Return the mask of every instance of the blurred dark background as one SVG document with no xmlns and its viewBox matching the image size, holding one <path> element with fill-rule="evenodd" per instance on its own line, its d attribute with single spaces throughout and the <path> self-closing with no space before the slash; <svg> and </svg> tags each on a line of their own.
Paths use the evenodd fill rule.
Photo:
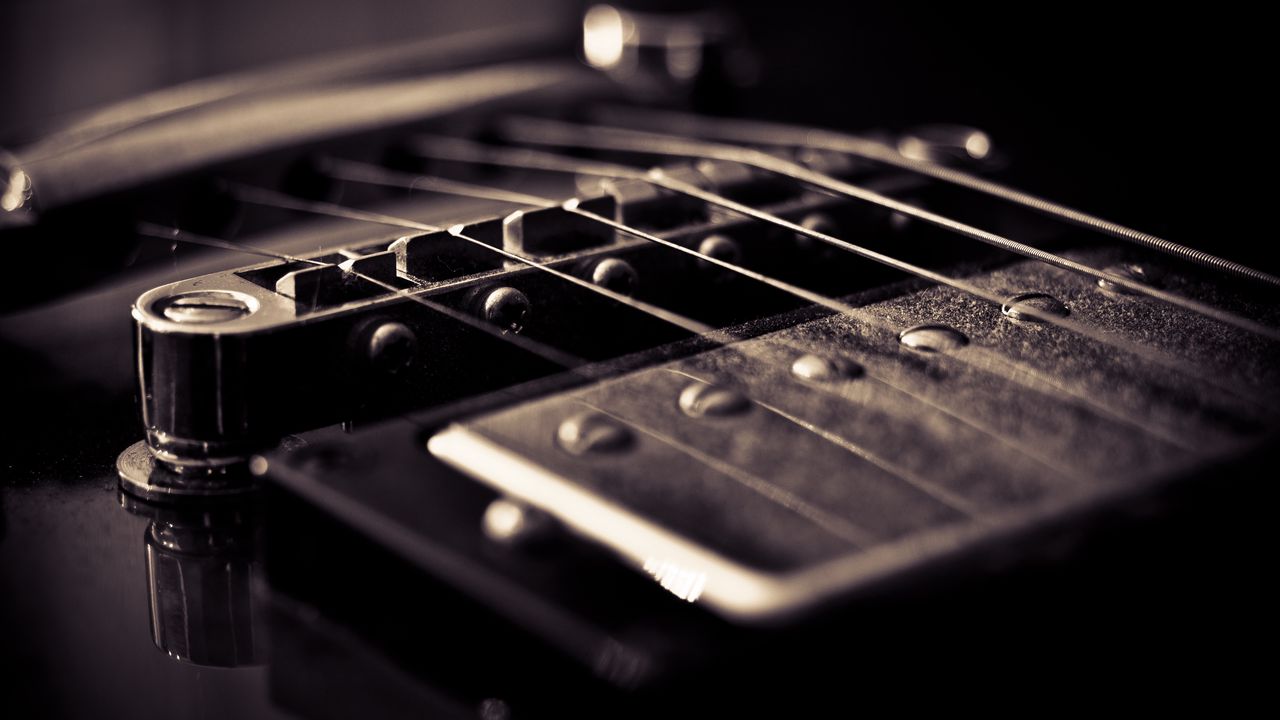
<svg viewBox="0 0 1280 720">
<path fill-rule="evenodd" d="M 1021 184 L 1158 234 L 1255 264 L 1275 267 L 1254 228 L 1265 205 L 1261 184 L 1242 173 L 1272 155 L 1260 122 L 1267 94 L 1268 22 L 1232 6 L 1139 5 L 1098 2 L 1011 4 L 858 2 L 828 3 L 798 1 L 720 3 L 741 17 L 763 65 L 759 85 L 743 97 L 742 112 L 849 129 L 943 121 L 969 124 L 987 130 L 1014 161 L 1009 176 Z M 569 0 L 436 2 L 428 0 L 300 0 L 205 2 L 197 0 L 4 0 L 0 36 L 0 144 L 34 136 L 81 110 L 171 84 L 298 58 L 504 23 L 529 23 L 550 16 L 571 24 L 584 3 Z M 630 4 L 661 8 L 716 4 L 649 1 Z"/>
</svg>

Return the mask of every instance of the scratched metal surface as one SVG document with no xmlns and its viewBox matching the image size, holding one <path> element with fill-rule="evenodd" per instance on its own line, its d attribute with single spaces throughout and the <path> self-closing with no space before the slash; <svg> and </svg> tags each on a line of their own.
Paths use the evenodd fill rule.
<svg viewBox="0 0 1280 720">
<path fill-rule="evenodd" d="M 1003 295 L 1032 291 L 1049 292 L 1066 304 L 1074 320 L 1115 333 L 1121 344 L 1105 344 L 1044 323 L 1011 320 L 997 307 L 942 287 L 927 287 L 864 306 L 897 330 L 924 323 L 944 323 L 963 331 L 970 344 L 944 353 L 924 353 L 901 346 L 896 333 L 846 316 L 827 317 L 668 364 L 467 421 L 461 427 L 739 564 L 770 572 L 796 571 L 934 530 L 975 525 L 1067 502 L 1081 502 L 1167 476 L 1277 432 L 1274 398 L 1280 373 L 1276 343 L 1146 298 L 1103 291 L 1092 280 L 1036 263 L 1020 262 L 969 279 Z M 592 409 L 630 426 L 635 441 L 625 451 L 575 456 L 556 447 L 556 427 L 566 419 Z M 688 417 L 676 399 L 695 378 L 737 388 L 753 401 L 745 412 L 717 417 Z M 820 383 L 797 380 L 788 370 L 799 355 L 814 352 L 843 357 L 865 369 L 861 376 Z M 1219 292 L 1191 277 L 1167 273 L 1159 280 L 1165 286 L 1274 323 L 1277 312 Z M 1149 344 L 1190 367 L 1171 368 L 1137 356 L 1122 342 Z M 1100 268 L 1127 258 L 1119 249 L 1093 249 L 1073 256 Z"/>
</svg>

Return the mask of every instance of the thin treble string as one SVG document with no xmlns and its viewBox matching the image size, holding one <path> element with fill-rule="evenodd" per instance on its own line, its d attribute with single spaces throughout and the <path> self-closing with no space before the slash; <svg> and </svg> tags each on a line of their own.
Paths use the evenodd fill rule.
<svg viewBox="0 0 1280 720">
<path fill-rule="evenodd" d="M 631 179 L 649 183 L 809 237 L 881 264 L 985 300 L 1002 307 L 1006 299 L 966 281 L 944 275 L 788 221 L 782 218 L 671 178 L 657 169 L 646 171 L 630 166 L 596 160 L 585 160 L 532 149 L 496 147 L 458 139 L 420 138 L 413 143 L 421 154 L 442 158 L 556 172 L 573 172 L 616 179 Z M 1051 325 L 1057 326 L 1105 345 L 1110 345 L 1260 406 L 1270 408 L 1268 404 L 1256 397 L 1253 390 L 1240 388 L 1199 372 L 1184 361 L 1114 334 L 1029 306 L 1019 306 L 1019 313 Z"/>
<path fill-rule="evenodd" d="M 402 188 L 429 188 L 436 192 L 475 197 L 481 197 L 545 207 L 564 207 L 588 219 L 604 224 L 621 232 L 671 248 L 783 291 L 860 320 L 873 327 L 897 335 L 897 328 L 869 311 L 838 300 L 815 293 L 718 258 L 711 257 L 692 249 L 582 209 L 575 199 L 562 203 L 548 198 L 444 178 L 412 175 L 365 164 L 348 161 L 329 161 L 328 172 L 336 179 Z M 996 432 L 881 378 L 869 375 L 872 380 L 951 417 L 1020 451 L 1047 466 L 1069 476 L 1076 476 L 1075 471 L 1069 471 Z M 1059 392 L 1099 412 L 1176 445 L 1186 446 L 1186 441 L 1166 433 L 1156 431 L 1118 411 L 1056 384 L 1046 378 L 1038 378 Z M 1018 370 L 1012 376 L 1037 374 L 1029 369 L 1007 362 Z M 801 353 L 809 351 L 787 341 L 788 348 Z M 827 388 L 820 388 L 824 393 L 837 395 Z M 1002 357 L 994 354 L 994 359 L 1006 363 Z"/>
<path fill-rule="evenodd" d="M 909 171 L 992 196 L 1060 220 L 1122 240 L 1167 254 L 1198 265 L 1275 287 L 1280 287 L 1280 278 L 1257 269 L 1146 233 L 955 168 L 905 156 L 888 144 L 867 138 L 829 130 L 777 123 L 713 117 L 676 112 L 629 107 L 624 109 L 604 108 L 600 114 L 607 122 L 624 125 L 636 123 L 649 128 L 657 126 L 686 135 L 725 142 L 824 150 L 858 157 Z"/>
<path fill-rule="evenodd" d="M 294 257 L 289 255 L 263 249 L 250 245 L 195 234 L 172 227 L 167 227 L 154 223 L 143 221 L 136 224 L 135 231 L 141 236 L 219 249 L 292 262 L 298 262 L 327 267 L 332 263 Z"/>
<path fill-rule="evenodd" d="M 521 118 L 504 122 L 504 131 L 511 139 L 534 144 L 628 151 L 669 156 L 715 159 L 747 165 L 840 195 L 870 203 L 1001 249 L 1103 281 L 1273 340 L 1280 340 L 1280 330 L 1200 302 L 1158 289 L 1144 283 L 1074 261 L 920 208 L 810 169 L 802 165 L 756 149 L 697 140 L 666 134 L 600 126 L 578 125 L 549 120 Z"/>
</svg>

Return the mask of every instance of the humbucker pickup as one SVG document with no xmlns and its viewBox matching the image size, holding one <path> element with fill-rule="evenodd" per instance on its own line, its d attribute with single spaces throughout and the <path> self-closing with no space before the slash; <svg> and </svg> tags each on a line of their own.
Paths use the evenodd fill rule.
<svg viewBox="0 0 1280 720">
<path fill-rule="evenodd" d="M 550 514 L 576 533 L 607 547 L 685 600 L 702 602 L 741 621 L 783 616 L 912 567 L 1033 526 L 1052 516 L 1133 493 L 1276 431 L 1270 408 L 1184 373 L 1162 368 L 1016 314 L 1016 299 L 1005 308 L 972 308 L 954 290 L 931 288 L 863 306 L 862 310 L 903 329 L 900 335 L 852 317 L 826 317 L 616 378 L 459 422 L 429 439 L 432 453 L 496 490 Z M 1278 377 L 1246 333 L 1228 336 L 1189 312 L 1160 313 L 1064 271 L 1023 263 L 972 279 L 1004 294 L 1035 287 L 1039 302 L 1054 301 L 1083 322 L 1105 324 L 1108 317 L 1129 317 L 1132 329 L 1182 345 L 1206 367 L 1232 362 L 1213 371 L 1219 379 L 1274 387 Z M 1105 252 L 1085 257 L 1106 264 Z"/>
</svg>

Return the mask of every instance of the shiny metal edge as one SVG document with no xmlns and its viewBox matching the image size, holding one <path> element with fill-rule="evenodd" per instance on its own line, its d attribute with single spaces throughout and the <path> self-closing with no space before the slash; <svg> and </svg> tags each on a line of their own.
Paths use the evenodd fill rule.
<svg viewBox="0 0 1280 720">
<path fill-rule="evenodd" d="M 1050 523 L 1141 496 L 1179 476 L 1160 472 L 1109 488 L 1083 488 L 1034 507 L 993 513 L 971 522 L 947 525 L 861 551 L 855 551 L 788 573 L 770 573 L 749 567 L 720 555 L 566 479 L 463 426 L 452 425 L 427 440 L 427 450 L 446 464 L 498 491 L 547 512 L 572 531 L 603 546 L 665 586 L 655 569 L 664 565 L 699 575 L 695 594 L 682 598 L 700 604 L 729 619 L 748 624 L 769 625 L 784 622 L 827 602 L 868 589 L 881 582 L 941 560 L 984 549 L 992 552 L 992 561 L 1002 564 L 1010 560 L 1009 553 L 1022 554 L 1016 545 L 1001 553 L 999 544 Z M 1211 454 L 1196 464 L 1207 466 L 1245 450 L 1246 446 Z"/>
<path fill-rule="evenodd" d="M 796 595 L 787 586 L 785 576 L 764 573 L 736 563 L 662 527 L 559 476 L 464 427 L 454 425 L 428 439 L 428 450 L 443 462 L 505 494 L 550 513 L 571 530 L 601 544 L 623 557 L 626 561 L 662 582 L 659 572 L 668 577 L 680 574 L 691 579 L 684 592 L 676 592 L 689 602 L 702 602 L 726 615 L 741 620 L 763 618 L 791 609 Z"/>
</svg>

